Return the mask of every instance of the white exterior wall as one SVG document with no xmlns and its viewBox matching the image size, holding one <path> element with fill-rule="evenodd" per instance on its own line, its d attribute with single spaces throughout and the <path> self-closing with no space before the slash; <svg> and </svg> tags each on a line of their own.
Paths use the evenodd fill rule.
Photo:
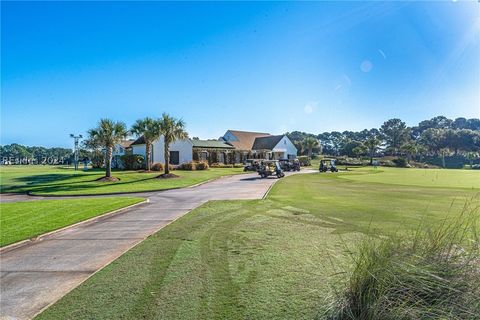
<svg viewBox="0 0 480 320">
<path fill-rule="evenodd" d="M 184 140 L 178 140 L 171 144 L 170 145 L 170 151 L 179 151 L 179 164 L 189 162 L 193 160 L 193 146 L 192 142 L 188 139 Z M 151 152 L 152 163 L 160 162 L 161 163 L 165 163 L 164 152 L 164 140 L 162 135 L 160 138 L 152 143 Z M 146 159 L 146 147 L 145 143 L 140 145 L 132 145 L 133 154 L 137 154 L 141 155 Z"/>
<path fill-rule="evenodd" d="M 184 140 L 178 140 L 171 144 L 170 145 L 170 151 L 179 151 L 179 164 L 189 162 L 193 160 L 193 143 L 188 139 Z M 152 144 L 152 156 L 153 162 L 165 163 L 164 152 L 164 140 L 163 136 Z"/>
<path fill-rule="evenodd" d="M 170 147 L 170 151 L 179 151 L 179 161 L 180 165 L 182 163 L 189 162 L 193 161 L 193 143 L 188 139 L 184 140 L 178 140 L 171 144 Z"/>
<path fill-rule="evenodd" d="M 178 140 L 170 145 L 170 151 L 179 151 L 179 163 L 189 162 L 193 160 L 193 146 L 192 142 L 188 139 L 184 140 Z M 165 163 L 164 154 L 164 141 L 163 136 L 157 140 L 152 143 L 151 151 L 151 155 L 152 163 L 160 162 L 161 163 Z M 141 155 L 146 158 L 146 144 L 140 144 L 138 145 L 132 145 L 133 154 Z"/>
<path fill-rule="evenodd" d="M 288 156 L 292 157 L 292 156 L 296 157 L 297 155 L 297 150 L 295 146 L 286 135 L 277 143 L 277 144 L 272 151 L 275 152 L 282 152 L 283 154 L 282 158 L 288 158 Z"/>
</svg>

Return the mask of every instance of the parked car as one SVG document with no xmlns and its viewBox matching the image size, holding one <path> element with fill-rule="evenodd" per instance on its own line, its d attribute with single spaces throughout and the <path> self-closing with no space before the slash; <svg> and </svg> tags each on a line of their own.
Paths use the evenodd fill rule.
<svg viewBox="0 0 480 320">
<path fill-rule="evenodd" d="M 281 167 L 283 171 L 300 171 L 300 163 L 298 159 L 279 159 L 280 167 Z"/>
<path fill-rule="evenodd" d="M 322 159 L 320 160 L 319 171 L 321 172 L 325 172 L 329 171 L 334 172 L 338 172 L 338 168 L 336 166 L 336 159 Z"/>
<path fill-rule="evenodd" d="M 281 178 L 285 176 L 285 175 L 281 168 L 278 160 L 263 160 L 260 164 L 258 169 L 257 171 L 261 177 L 261 178 L 265 178 L 269 176 L 275 175 L 278 177 L 276 178 Z"/>
<path fill-rule="evenodd" d="M 247 159 L 246 161 L 245 159 L 244 171 L 257 171 L 259 164 L 260 160 L 256 159 Z"/>
</svg>

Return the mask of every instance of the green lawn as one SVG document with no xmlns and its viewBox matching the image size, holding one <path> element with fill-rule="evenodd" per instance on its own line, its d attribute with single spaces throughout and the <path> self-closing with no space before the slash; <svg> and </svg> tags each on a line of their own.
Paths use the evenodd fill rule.
<svg viewBox="0 0 480 320">
<path fill-rule="evenodd" d="M 385 235 L 397 232 L 413 232 L 420 223 L 429 224 L 459 213 L 466 200 L 473 201 L 478 206 L 478 190 L 471 190 L 470 171 L 456 171 L 456 175 L 465 175 L 464 184 L 455 183 L 456 188 L 446 188 L 424 179 L 421 170 L 399 169 L 372 174 L 368 172 L 350 173 L 297 175 L 280 180 L 272 189 L 266 200 L 210 202 L 188 214 L 147 239 L 82 284 L 40 315 L 38 319 L 99 319 L 104 318 L 139 319 L 313 319 L 321 308 L 333 285 L 341 277 L 345 277 L 351 263 L 346 252 L 364 235 Z M 369 174 L 383 183 L 365 182 L 358 178 L 369 179 Z M 438 171 L 439 179 L 446 181 L 442 174 L 450 175 L 449 171 Z M 392 184 L 387 184 L 387 179 L 392 179 Z"/>
<path fill-rule="evenodd" d="M 402 185 L 409 185 L 433 187 L 450 188 L 480 189 L 480 171 L 457 169 L 409 169 L 381 167 L 374 169 L 370 167 L 354 168 L 355 175 L 344 175 L 341 177 L 348 179 L 358 181 L 380 183 Z"/>
<path fill-rule="evenodd" d="M 112 197 L 108 198 L 75 199 L 30 201 L 8 203 L 0 203 L 0 209 L 1 213 L 0 220 L 1 229 L 0 246 L 3 246 L 40 235 L 111 211 L 143 201 L 143 198 L 133 197 Z"/>
<path fill-rule="evenodd" d="M 104 175 L 104 171 L 91 170 L 87 172 L 79 171 L 75 171 L 69 167 L 43 166 L 0 166 L 0 186 L 1 192 L 15 192 L 24 193 L 29 191 L 37 195 L 71 195 L 94 194 L 105 194 L 129 192 L 153 191 L 190 186 L 211 179 L 226 175 L 242 173 L 242 168 L 218 168 L 201 171 L 187 171 L 177 170 L 173 172 L 181 177 L 180 178 L 170 179 L 155 179 L 162 172 L 148 173 L 144 173 L 136 171 L 115 171 L 111 174 L 121 180 L 118 182 L 100 182 L 94 181 Z"/>
</svg>

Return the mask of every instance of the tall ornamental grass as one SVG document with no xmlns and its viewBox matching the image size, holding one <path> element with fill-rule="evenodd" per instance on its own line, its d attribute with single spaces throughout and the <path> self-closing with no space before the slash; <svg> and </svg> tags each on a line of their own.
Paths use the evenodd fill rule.
<svg viewBox="0 0 480 320">
<path fill-rule="evenodd" d="M 454 218 L 447 218 L 439 225 L 428 228 L 422 227 L 411 237 L 396 236 L 375 240 L 369 238 L 360 243 L 352 255 L 354 267 L 351 275 L 342 288 L 336 290 L 325 311 L 320 314 L 318 318 L 337 320 L 356 319 L 361 320 L 440 319 L 480 319 L 480 266 L 479 233 L 479 204 L 477 200 L 466 204 L 461 214 Z"/>
</svg>

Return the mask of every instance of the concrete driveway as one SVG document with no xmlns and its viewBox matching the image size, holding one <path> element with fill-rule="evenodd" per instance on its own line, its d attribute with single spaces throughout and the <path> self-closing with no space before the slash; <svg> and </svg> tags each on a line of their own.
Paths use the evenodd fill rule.
<svg viewBox="0 0 480 320">
<path fill-rule="evenodd" d="M 93 223 L 72 227 L 46 237 L 31 244 L 1 253 L 0 276 L 0 315 L 2 319 L 29 319 L 60 298 L 96 272 L 150 235 L 191 210 L 210 200 L 261 199 L 277 179 L 271 178 L 259 179 L 257 174 L 245 174 L 221 178 L 195 187 L 164 191 L 148 195 L 149 202 Z M 311 172 L 305 169 L 304 173 Z"/>
</svg>

